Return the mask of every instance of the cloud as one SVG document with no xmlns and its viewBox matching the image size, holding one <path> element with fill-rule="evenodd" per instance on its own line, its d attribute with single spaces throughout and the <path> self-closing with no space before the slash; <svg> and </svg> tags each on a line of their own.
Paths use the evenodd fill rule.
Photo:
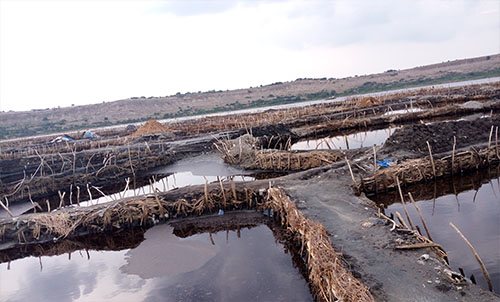
<svg viewBox="0 0 500 302">
<path fill-rule="evenodd" d="M 183 1 L 177 0 L 179 1 L 165 1 L 157 3 L 150 9 L 150 13 L 167 13 L 172 14 L 178 16 L 193 16 L 207 14 L 214 14 L 223 12 L 232 9 L 238 5 L 237 1 L 209 0 L 193 0 Z"/>
<path fill-rule="evenodd" d="M 384 70 L 384 66 L 399 68 L 438 62 L 443 60 L 499 53 L 500 19 L 497 1 L 396 1 L 228 1 L 76 1 L 0 1 L 0 110 L 42 108 L 109 101 L 135 96 L 163 96 L 188 91 L 200 91 L 239 88 L 304 77 L 338 77 Z"/>
</svg>

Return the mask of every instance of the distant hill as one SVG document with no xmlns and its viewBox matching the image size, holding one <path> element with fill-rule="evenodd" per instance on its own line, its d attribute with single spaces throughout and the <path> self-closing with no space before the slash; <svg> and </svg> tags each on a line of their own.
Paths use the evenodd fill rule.
<svg viewBox="0 0 500 302">
<path fill-rule="evenodd" d="M 151 119 L 159 119 L 208 113 L 297 102 L 317 99 L 425 85 L 500 76 L 500 54 L 481 57 L 451 61 L 403 70 L 388 70 L 382 73 L 337 79 L 333 78 L 299 79 L 289 82 L 281 82 L 242 89 L 179 94 L 162 97 L 136 97 L 99 104 L 18 112 L 0 112 L 0 139 L 55 132 L 59 132 L 135 122 Z"/>
</svg>

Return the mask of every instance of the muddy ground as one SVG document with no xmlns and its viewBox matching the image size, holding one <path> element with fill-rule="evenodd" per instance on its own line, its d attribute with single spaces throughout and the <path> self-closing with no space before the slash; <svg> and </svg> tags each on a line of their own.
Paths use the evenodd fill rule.
<svg viewBox="0 0 500 302">
<path fill-rule="evenodd" d="M 76 196 L 76 185 L 85 187 L 85 183 L 108 184 L 111 191 L 123 183 L 124 178 L 138 175 L 154 167 L 213 150 L 213 145 L 227 139 L 235 139 L 244 134 L 253 134 L 257 141 L 256 150 L 262 150 L 271 147 L 287 153 L 287 145 L 315 134 L 320 136 L 360 128 L 369 129 L 366 120 L 379 121 L 374 127 L 400 121 L 408 124 L 394 133 L 381 148 L 375 148 L 381 158 L 390 157 L 394 163 L 404 162 L 407 158 L 422 158 L 428 155 L 427 140 L 437 156 L 449 155 L 453 147 L 453 136 L 456 137 L 456 150 L 481 149 L 488 145 L 491 128 L 500 126 L 498 99 L 500 86 L 495 86 L 492 93 L 482 99 L 476 97 L 481 106 L 462 110 L 452 101 L 462 104 L 467 101 L 467 97 L 455 98 L 448 90 L 446 95 L 426 95 L 422 104 L 423 112 L 402 114 L 389 118 L 382 116 L 391 104 L 402 106 L 418 103 L 406 96 L 385 100 L 386 104 L 379 104 L 369 109 L 349 108 L 338 111 L 339 106 L 326 109 L 326 116 L 319 111 L 309 116 L 303 116 L 270 126 L 250 125 L 237 129 L 199 134 L 154 135 L 127 142 L 128 145 L 115 147 L 109 144 L 105 147 L 83 149 L 78 152 L 64 152 L 45 154 L 52 171 L 44 164 L 44 158 L 36 154 L 3 153 L 4 159 L 0 160 L 0 191 L 13 202 L 28 202 L 27 191 L 34 192 L 29 198 L 42 200 L 57 195 L 62 206 L 69 204 L 68 195 Z M 233 185 L 240 192 L 245 189 L 264 190 L 270 186 L 283 188 L 304 215 L 313 220 L 321 222 L 328 232 L 333 248 L 344 256 L 349 270 L 367 286 L 377 301 L 500 301 L 500 297 L 475 285 L 453 283 L 446 275 L 447 266 L 433 248 L 400 251 L 394 246 L 414 242 L 416 238 L 407 232 L 391 230 L 393 224 L 378 215 L 379 209 L 371 200 L 353 189 L 353 178 L 344 158 L 349 158 L 355 179 L 373 175 L 373 149 L 368 147 L 346 152 L 339 150 L 325 150 L 339 154 L 337 162 L 283 176 Z M 40 250 L 27 243 L 19 245 L 14 234 L 3 233 L 0 243 L 0 259 L 6 261 L 35 253 Z M 179 198 L 200 195 L 220 185 L 215 183 L 207 186 L 193 186 L 160 193 L 162 198 Z M 188 234 L 204 229 L 204 225 L 189 226 L 189 220 L 177 222 L 184 225 L 181 232 Z M 15 218 L 0 218 L 0 226 L 16 226 L 16 220 L 32 216 L 25 215 Z M 9 151 L 27 147 L 30 141 L 9 146 Z M 464 121 L 454 121 L 465 115 L 484 113 Z M 113 151 L 117 159 L 106 164 L 106 155 Z M 107 165 L 114 166 L 107 174 L 97 175 Z M 59 155 L 66 156 L 68 160 L 56 164 Z M 419 260 L 422 254 L 429 254 L 430 258 L 424 261 Z M 443 117 L 431 118 L 446 110 L 444 122 Z M 59 198 L 63 189 L 67 193 L 66 198 Z M 491 146 L 496 146 L 494 130 Z M 118 234 L 110 233 L 112 238 L 121 238 Z M 288 172 L 284 171 L 255 171 L 260 172 Z M 70 158 L 83 158 L 78 162 Z M 427 101 L 433 105 L 425 107 Z M 39 171 L 43 166 L 45 173 Z"/>
</svg>

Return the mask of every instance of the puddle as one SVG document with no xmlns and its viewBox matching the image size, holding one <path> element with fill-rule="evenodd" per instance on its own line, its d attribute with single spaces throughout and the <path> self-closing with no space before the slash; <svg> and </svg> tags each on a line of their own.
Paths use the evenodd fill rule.
<svg viewBox="0 0 500 302">
<path fill-rule="evenodd" d="M 376 145 L 382 145 L 393 132 L 400 127 L 395 127 L 393 128 L 389 128 L 362 132 L 358 132 L 344 136 L 341 135 L 337 136 L 323 138 L 314 140 L 300 141 L 291 146 L 291 150 L 305 150 L 328 149 L 354 149 Z"/>
<path fill-rule="evenodd" d="M 387 112 L 382 115 L 384 116 L 388 116 L 392 115 L 403 114 L 409 113 L 420 112 L 424 110 L 420 108 L 406 108 L 408 109 L 392 110 Z"/>
<path fill-rule="evenodd" d="M 56 256 L 28 257 L 0 264 L 0 296 L 7 301 L 187 301 L 313 301 L 307 283 L 293 263 L 290 250 L 276 239 L 274 234 L 279 226 L 268 220 L 267 223 L 249 227 L 230 228 L 210 233 L 200 233 L 183 238 L 177 237 L 172 226 L 165 224 L 150 228 L 144 235 L 145 239 L 135 248 L 118 251 L 87 251 L 84 245 L 74 252 Z"/>
<path fill-rule="evenodd" d="M 490 275 L 495 292 L 500 293 L 500 182 L 498 171 L 494 170 L 482 171 L 458 178 L 441 180 L 437 182 L 411 186 L 409 190 L 417 201 L 429 230 L 434 241 L 442 245 L 447 252 L 451 267 L 457 271 L 459 267 L 463 268 L 467 278 L 473 273 L 476 280 L 482 287 L 487 289 L 486 282 L 478 263 L 469 249 L 455 231 L 449 225 L 449 221 L 457 226 L 473 245 L 483 261 Z M 386 215 L 395 214 L 396 210 L 404 216 L 404 212 L 397 192 L 375 195 L 372 199 L 378 204 L 384 204 Z M 414 224 L 418 224 L 421 230 L 425 232 L 415 209 L 411 204 L 407 204 L 407 208 Z M 405 195 L 408 190 L 404 190 Z"/>
</svg>

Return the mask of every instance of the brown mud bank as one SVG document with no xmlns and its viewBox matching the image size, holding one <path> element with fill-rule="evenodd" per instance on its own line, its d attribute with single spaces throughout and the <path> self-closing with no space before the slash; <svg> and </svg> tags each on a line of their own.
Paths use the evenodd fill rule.
<svg viewBox="0 0 500 302">
<path fill-rule="evenodd" d="M 446 252 L 438 242 L 434 242 L 403 220 L 388 217 L 365 195 L 397 190 L 397 179 L 403 187 L 413 183 L 423 183 L 450 176 L 459 177 L 464 172 L 499 164 L 497 132 L 500 84 L 433 90 L 379 96 L 366 99 L 349 99 L 343 102 L 243 115 L 225 116 L 167 124 L 161 133 L 151 133 L 126 141 L 131 133 L 101 139 L 114 140 L 114 144 L 92 146 L 88 143 L 78 151 L 73 151 L 80 142 L 59 145 L 58 153 L 43 147 L 29 149 L 30 141 L 9 142 L 8 151 L 23 148 L 30 151 L 4 153 L 0 163 L 0 197 L 4 205 L 54 195 L 59 198 L 59 206 L 48 213 L 36 213 L 0 219 L 0 259 L 13 259 L 36 254 L 34 246 L 41 244 L 45 246 L 105 234 L 118 238 L 122 232 L 147 229 L 160 223 L 177 221 L 187 226 L 200 217 L 242 211 L 257 211 L 258 215 L 271 215 L 286 229 L 288 242 L 300 248 L 298 256 L 306 265 L 312 293 L 318 301 L 420 301 L 499 301 L 499 297 L 472 284 L 449 267 Z M 88 207 L 66 207 L 81 192 L 89 190 L 89 195 L 98 193 L 100 187 L 109 186 L 109 194 L 118 189 L 126 177 L 140 184 L 148 183 L 148 171 L 217 148 L 228 163 L 259 172 L 295 173 L 286 175 L 278 174 L 276 178 L 246 182 L 217 181 L 201 185 L 176 189 L 165 192 L 155 189 L 144 195 L 120 199 Z M 293 143 L 307 138 L 333 134 L 345 135 L 355 130 L 375 129 L 392 125 L 400 126 L 381 147 L 366 147 L 349 150 L 336 149 L 305 151 L 290 150 Z M 212 226 L 199 225 L 182 229 L 186 235 Z"/>
</svg>

